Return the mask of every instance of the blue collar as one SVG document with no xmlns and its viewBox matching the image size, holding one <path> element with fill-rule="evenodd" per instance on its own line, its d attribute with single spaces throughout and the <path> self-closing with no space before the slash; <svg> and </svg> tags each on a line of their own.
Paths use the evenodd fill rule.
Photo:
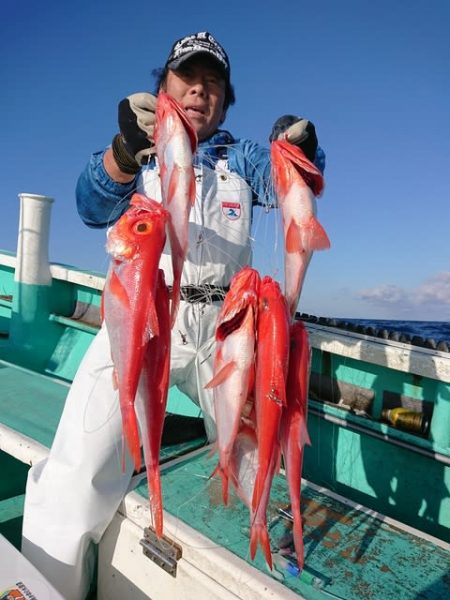
<svg viewBox="0 0 450 600">
<path fill-rule="evenodd" d="M 197 166 L 203 165 L 211 167 L 214 167 L 218 160 L 227 158 L 228 146 L 235 141 L 232 135 L 227 130 L 218 130 L 209 138 L 201 142 L 198 147 L 196 156 L 194 158 L 194 165 Z"/>
</svg>

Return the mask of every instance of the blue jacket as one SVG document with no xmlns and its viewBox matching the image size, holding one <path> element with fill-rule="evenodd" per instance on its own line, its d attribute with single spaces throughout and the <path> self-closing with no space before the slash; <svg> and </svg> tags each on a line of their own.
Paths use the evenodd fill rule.
<svg viewBox="0 0 450 600">
<path fill-rule="evenodd" d="M 252 190 L 255 204 L 274 205 L 276 200 L 271 196 L 270 173 L 270 150 L 252 141 L 245 139 L 234 139 L 228 131 L 218 130 L 212 137 L 200 143 L 195 160 L 197 164 L 202 163 L 213 168 L 217 160 L 227 158 L 229 170 L 237 174 L 247 182 Z M 95 228 L 104 228 L 111 225 L 121 216 L 128 206 L 129 199 L 136 188 L 137 177 L 131 183 L 123 184 L 113 181 L 106 172 L 103 165 L 103 156 L 105 151 L 93 153 L 88 164 L 80 176 L 76 188 L 77 207 L 81 218 L 87 226 Z M 316 155 L 315 164 L 323 173 L 325 166 L 325 154 L 319 146 Z M 154 159 L 150 164 L 150 168 L 154 168 Z"/>
</svg>

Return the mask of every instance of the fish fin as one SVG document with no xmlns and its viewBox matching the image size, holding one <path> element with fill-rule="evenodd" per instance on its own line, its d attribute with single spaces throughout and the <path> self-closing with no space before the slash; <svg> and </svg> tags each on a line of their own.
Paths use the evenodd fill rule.
<svg viewBox="0 0 450 600">
<path fill-rule="evenodd" d="M 203 388 L 208 389 L 213 388 L 223 383 L 231 374 L 237 367 L 236 363 L 234 360 L 225 364 Z"/>
<path fill-rule="evenodd" d="M 303 247 L 312 250 L 321 250 L 330 248 L 330 241 L 326 232 L 315 216 L 311 216 L 309 220 L 302 229 L 302 243 Z"/>
<path fill-rule="evenodd" d="M 113 367 L 112 376 L 112 382 L 113 388 L 116 392 L 117 391 L 119 387 L 118 374 L 116 369 L 114 368 Z"/>
<path fill-rule="evenodd" d="M 308 432 L 306 423 L 304 419 L 302 419 L 300 427 L 300 431 L 299 444 L 301 450 L 305 445 L 311 445 L 311 441 Z"/>
<path fill-rule="evenodd" d="M 270 547 L 270 541 L 266 525 L 255 523 L 254 522 L 251 528 L 250 539 L 250 555 L 252 560 L 254 560 L 256 554 L 256 550 L 259 542 L 264 555 L 268 566 L 272 570 L 273 566 L 272 561 L 272 557 Z"/>
<path fill-rule="evenodd" d="M 153 299 L 149 302 L 148 311 L 148 315 L 147 326 L 143 328 L 142 337 L 142 344 L 145 346 L 154 337 L 158 336 L 160 332 L 159 329 L 159 319 L 154 300 Z"/>
<path fill-rule="evenodd" d="M 110 276 L 108 285 L 110 293 L 122 304 L 123 304 L 126 309 L 130 309 L 130 305 L 128 293 L 126 289 L 119 278 L 116 272 L 113 269 Z"/>
<path fill-rule="evenodd" d="M 151 511 L 153 527 L 158 538 L 162 538 L 163 528 L 163 519 L 162 496 L 160 474 L 159 469 L 159 465 L 152 466 L 146 464 L 150 507 Z"/>
<path fill-rule="evenodd" d="M 179 170 L 176 168 L 174 168 L 171 173 L 168 187 L 167 192 L 167 202 L 169 205 L 175 195 L 177 190 L 179 177 Z"/>
<path fill-rule="evenodd" d="M 220 476 L 222 484 L 222 495 L 224 506 L 228 506 L 229 497 L 228 490 L 228 473 L 221 467 L 219 463 L 214 470 L 210 476 L 209 479 L 213 478 L 215 476 Z"/>
<path fill-rule="evenodd" d="M 139 473 L 141 466 L 141 457 L 139 433 L 136 414 L 133 403 L 128 406 L 121 405 L 123 429 L 123 434 L 130 453 L 133 460 L 135 470 Z"/>
<path fill-rule="evenodd" d="M 299 510 L 297 515 L 294 516 L 293 527 L 293 532 L 294 546 L 297 558 L 297 562 L 300 569 L 303 569 L 304 563 L 304 553 L 303 530 L 301 516 Z"/>
<path fill-rule="evenodd" d="M 301 252 L 303 249 L 303 238 L 301 230 L 297 223 L 292 219 L 287 230 L 285 243 L 287 252 L 292 253 Z"/>
</svg>

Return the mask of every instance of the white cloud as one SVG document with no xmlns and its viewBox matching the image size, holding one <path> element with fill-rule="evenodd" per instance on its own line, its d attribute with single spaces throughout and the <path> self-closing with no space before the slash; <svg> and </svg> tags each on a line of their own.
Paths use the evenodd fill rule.
<svg viewBox="0 0 450 600">
<path fill-rule="evenodd" d="M 417 288 L 416 293 L 416 299 L 419 304 L 426 304 L 431 303 L 450 307 L 450 271 L 442 272 L 430 278 Z"/>
<path fill-rule="evenodd" d="M 406 291 L 394 284 L 384 284 L 379 286 L 359 291 L 357 295 L 361 299 L 377 305 L 391 305 L 405 302 L 407 299 Z"/>
<path fill-rule="evenodd" d="M 448 318 L 450 311 L 450 271 L 443 271 L 432 276 L 415 288 L 409 289 L 403 288 L 395 284 L 384 284 L 367 289 L 361 290 L 357 292 L 357 297 L 373 306 L 401 314 L 410 313 L 411 311 L 426 310 L 431 318 L 431 313 L 438 312 L 443 316 L 439 318 Z"/>
</svg>

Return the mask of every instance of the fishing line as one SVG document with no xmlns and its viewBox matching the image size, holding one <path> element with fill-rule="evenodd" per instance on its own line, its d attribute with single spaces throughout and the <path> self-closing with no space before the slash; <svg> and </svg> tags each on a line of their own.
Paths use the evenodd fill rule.
<svg viewBox="0 0 450 600">
<path fill-rule="evenodd" d="M 113 441 L 113 444 L 118 466 L 118 472 L 122 472 L 122 458 L 124 451 L 124 442 L 122 430 L 122 418 L 120 413 L 120 409 L 118 391 L 114 391 L 111 395 L 102 390 L 95 398 L 94 396 L 96 389 L 101 377 L 105 377 L 100 371 L 110 371 L 111 385 L 112 387 L 112 366 L 109 365 L 101 369 L 97 369 L 100 373 L 97 374 L 94 384 L 89 393 L 83 413 L 83 431 L 88 434 L 94 434 L 107 427 L 109 431 L 109 442 Z M 91 410 L 93 415 L 98 419 L 99 411 L 98 412 L 99 402 L 103 407 L 104 418 L 95 426 L 91 422 L 92 416 L 88 414 Z M 110 396 L 111 400 L 108 407 L 107 400 Z M 112 425 L 115 421 L 116 426 Z"/>
<path fill-rule="evenodd" d="M 271 274 L 275 279 L 280 277 L 282 261 L 281 249 L 279 244 L 280 234 L 280 213 L 276 210 L 273 192 L 273 184 L 271 175 L 263 187 L 263 199 L 259 198 L 257 202 L 253 207 L 250 234 L 250 244 L 254 259 L 254 266 L 258 263 L 264 266 L 259 270 L 265 274 Z M 239 191 L 239 186 L 242 178 L 223 170 L 224 175 L 229 181 L 228 188 L 223 192 L 234 191 Z M 221 172 L 221 167 L 208 157 L 208 162 L 217 172 Z M 202 240 L 205 245 L 209 244 L 216 249 L 212 241 L 214 234 Z M 237 231 L 236 236 L 237 243 L 241 243 L 241 234 Z M 268 241 L 273 245 L 272 251 L 268 249 Z M 248 177 L 245 183 L 251 187 L 251 182 Z M 252 164 L 256 172 L 259 166 Z M 242 152 L 239 148 L 235 148 L 235 152 Z M 225 250 L 217 248 L 225 254 Z M 262 172 L 259 179 L 263 180 Z M 244 265 L 235 265 L 239 268 Z"/>
</svg>

